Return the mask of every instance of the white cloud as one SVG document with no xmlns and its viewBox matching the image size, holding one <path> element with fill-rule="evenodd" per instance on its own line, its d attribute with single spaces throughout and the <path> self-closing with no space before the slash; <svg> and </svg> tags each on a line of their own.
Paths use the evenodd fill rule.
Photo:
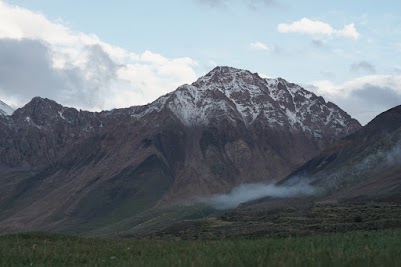
<svg viewBox="0 0 401 267">
<path fill-rule="evenodd" d="M 224 194 L 214 195 L 210 197 L 202 198 L 198 199 L 199 202 L 208 204 L 213 206 L 214 208 L 222 210 L 227 209 L 232 209 L 237 207 L 241 204 L 249 201 L 261 199 L 267 197 L 280 198 L 284 198 L 315 195 L 320 193 L 321 189 L 316 187 L 314 187 L 304 181 L 303 183 L 297 183 L 293 185 L 288 185 L 278 186 L 275 184 L 243 184 L 237 187 L 232 189 L 229 193 Z"/>
<path fill-rule="evenodd" d="M 262 50 L 267 51 L 271 49 L 265 44 L 261 42 L 255 41 L 257 42 L 253 42 L 249 44 L 249 48 L 255 50 Z"/>
<path fill-rule="evenodd" d="M 337 84 L 328 80 L 324 80 L 312 82 L 308 88 L 318 94 L 323 96 L 327 100 L 334 102 L 349 113 L 363 124 L 367 123 L 377 115 L 393 107 L 401 104 L 401 75 L 367 75 L 351 80 L 341 84 Z"/>
<path fill-rule="evenodd" d="M 32 97 L 37 95 L 52 98 L 62 104 L 84 109 L 95 110 L 107 109 L 148 103 L 161 95 L 173 90 L 183 83 L 189 83 L 195 80 L 197 76 L 194 69 L 198 65 L 193 59 L 185 57 L 181 58 L 168 58 L 151 51 L 146 51 L 139 53 L 131 53 L 120 47 L 105 43 L 95 35 L 74 31 L 63 23 L 50 21 L 42 14 L 23 8 L 6 3 L 0 0 L 0 39 L 1 43 L 0 52 L 7 56 L 8 62 L 0 62 L 0 77 L 7 77 L 6 81 L 0 79 L 0 98 L 17 106 L 25 103 Z M 19 81 L 19 68 L 29 72 L 28 64 L 35 75 L 27 75 L 23 82 Z M 16 72 L 15 77 L 8 75 L 12 68 Z M 17 57 L 22 51 L 26 57 Z M 35 70 L 37 63 L 42 67 Z M 1 64 L 8 64 L 2 69 Z"/>
<path fill-rule="evenodd" d="M 277 28 L 279 32 L 284 33 L 301 33 L 311 35 L 315 37 L 343 37 L 352 39 L 357 40 L 360 35 L 356 29 L 353 23 L 345 25 L 342 29 L 336 29 L 327 23 L 316 20 L 312 20 L 307 18 L 302 18 L 301 20 L 288 24 L 285 23 L 279 24 Z"/>
<path fill-rule="evenodd" d="M 363 89 L 362 88 L 367 85 L 385 87 L 394 89 L 397 92 L 401 94 L 401 75 L 370 75 L 366 76 L 363 76 L 346 82 L 342 84 L 336 84 L 328 80 L 318 81 L 312 83 L 313 85 L 317 85 L 320 89 L 319 92 L 332 95 L 338 95 L 347 96 L 354 91 Z"/>
</svg>

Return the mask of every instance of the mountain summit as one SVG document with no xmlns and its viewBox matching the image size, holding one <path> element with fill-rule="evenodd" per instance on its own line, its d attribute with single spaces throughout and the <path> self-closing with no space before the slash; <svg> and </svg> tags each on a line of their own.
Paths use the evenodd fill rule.
<svg viewBox="0 0 401 267">
<path fill-rule="evenodd" d="M 152 104 L 144 112 L 158 110 L 162 107 L 166 107 L 174 113 L 184 125 L 207 125 L 220 118 L 224 118 L 235 124 L 243 124 L 247 126 L 263 121 L 265 125 L 271 128 L 286 128 L 293 132 L 304 132 L 318 138 L 324 135 L 326 140 L 322 142 L 323 147 L 326 141 L 331 142 L 340 136 L 344 136 L 362 127 L 358 122 L 334 104 L 323 99 L 297 85 L 280 78 L 276 79 L 263 79 L 258 74 L 245 70 L 228 67 L 216 67 L 210 72 L 196 81 L 191 85 L 183 85 L 173 92 L 162 97 Z"/>
<path fill-rule="evenodd" d="M 297 85 L 280 78 L 276 79 L 263 79 L 257 74 L 248 71 L 236 69 L 228 67 L 218 67 L 192 85 L 205 90 L 221 91 L 234 105 L 234 108 L 241 116 L 246 124 L 250 124 L 258 120 L 265 120 L 271 127 L 287 127 L 294 131 L 303 131 L 308 132 L 317 137 L 321 135 L 321 131 L 326 131 L 325 136 L 327 137 L 333 131 L 332 138 L 336 138 L 340 135 L 345 135 L 360 128 L 360 124 L 337 106 L 330 102 L 326 103 L 322 97 L 319 97 Z"/>
<path fill-rule="evenodd" d="M 97 222 L 112 223 L 109 218 L 116 222 L 154 207 L 191 201 L 195 198 L 223 192 L 243 183 L 276 181 L 282 179 L 295 169 L 315 156 L 333 142 L 359 129 L 360 124 L 337 106 L 295 84 L 280 79 L 265 79 L 249 71 L 226 67 L 217 67 L 190 85 L 185 85 L 147 105 L 94 113 L 64 107 L 51 100 L 36 98 L 6 119 L 0 117 L 0 210 L 4 216 L 0 218 L 0 228 L 34 230 L 60 230 L 90 227 Z"/>
</svg>

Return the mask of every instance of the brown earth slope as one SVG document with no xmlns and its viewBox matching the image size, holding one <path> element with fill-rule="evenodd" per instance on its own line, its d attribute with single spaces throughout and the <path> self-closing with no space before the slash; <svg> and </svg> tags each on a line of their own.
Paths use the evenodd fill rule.
<svg viewBox="0 0 401 267">
<path fill-rule="evenodd" d="M 9 231 L 47 230 L 58 231 L 85 226 L 84 231 L 107 225 L 156 206 L 164 206 L 178 202 L 189 201 L 195 197 L 223 192 L 244 182 L 277 181 L 316 155 L 331 143 L 359 129 L 360 124 L 335 105 L 294 84 L 281 79 L 263 79 L 258 75 L 248 71 L 225 67 L 218 67 L 191 85 L 185 85 L 147 105 L 94 113 L 64 107 L 48 99 L 35 98 L 23 108 L 17 110 L 10 116 L 0 116 L 0 228 Z"/>
</svg>

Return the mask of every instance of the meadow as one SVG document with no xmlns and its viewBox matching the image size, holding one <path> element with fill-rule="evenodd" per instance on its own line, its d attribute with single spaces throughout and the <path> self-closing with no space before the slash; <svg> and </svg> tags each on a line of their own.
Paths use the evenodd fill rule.
<svg viewBox="0 0 401 267">
<path fill-rule="evenodd" d="M 401 229 L 364 232 L 354 232 L 316 236 L 247 240 L 198 240 L 188 241 L 180 240 L 174 241 L 152 240 L 101 239 L 57 234 L 35 233 L 27 233 L 0 236 L 0 266 L 155 266 L 401 266 Z"/>
</svg>

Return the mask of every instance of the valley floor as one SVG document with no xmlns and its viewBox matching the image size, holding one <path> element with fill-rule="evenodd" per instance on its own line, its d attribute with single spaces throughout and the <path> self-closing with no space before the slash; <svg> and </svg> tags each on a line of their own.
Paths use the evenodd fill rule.
<svg viewBox="0 0 401 267">
<path fill-rule="evenodd" d="M 401 229 L 363 232 L 355 232 L 308 237 L 262 239 L 253 240 L 185 241 L 131 240 L 116 240 L 87 238 L 54 234 L 33 233 L 9 235 L 0 237 L 0 266 L 154 266 L 297 266 L 399 266 L 401 261 Z"/>
<path fill-rule="evenodd" d="M 336 233 L 345 233 L 355 231 L 376 231 L 401 228 L 401 203 L 380 202 L 368 201 L 338 203 L 324 202 L 317 202 L 309 198 L 289 198 L 285 199 L 269 199 L 246 203 L 235 209 L 207 215 L 203 218 L 179 220 L 170 224 L 151 219 L 149 223 L 143 223 L 143 228 L 134 227 L 127 231 L 118 232 L 118 236 L 122 238 L 146 238 L 168 240 L 205 240 L 279 238 L 309 236 Z"/>
</svg>

